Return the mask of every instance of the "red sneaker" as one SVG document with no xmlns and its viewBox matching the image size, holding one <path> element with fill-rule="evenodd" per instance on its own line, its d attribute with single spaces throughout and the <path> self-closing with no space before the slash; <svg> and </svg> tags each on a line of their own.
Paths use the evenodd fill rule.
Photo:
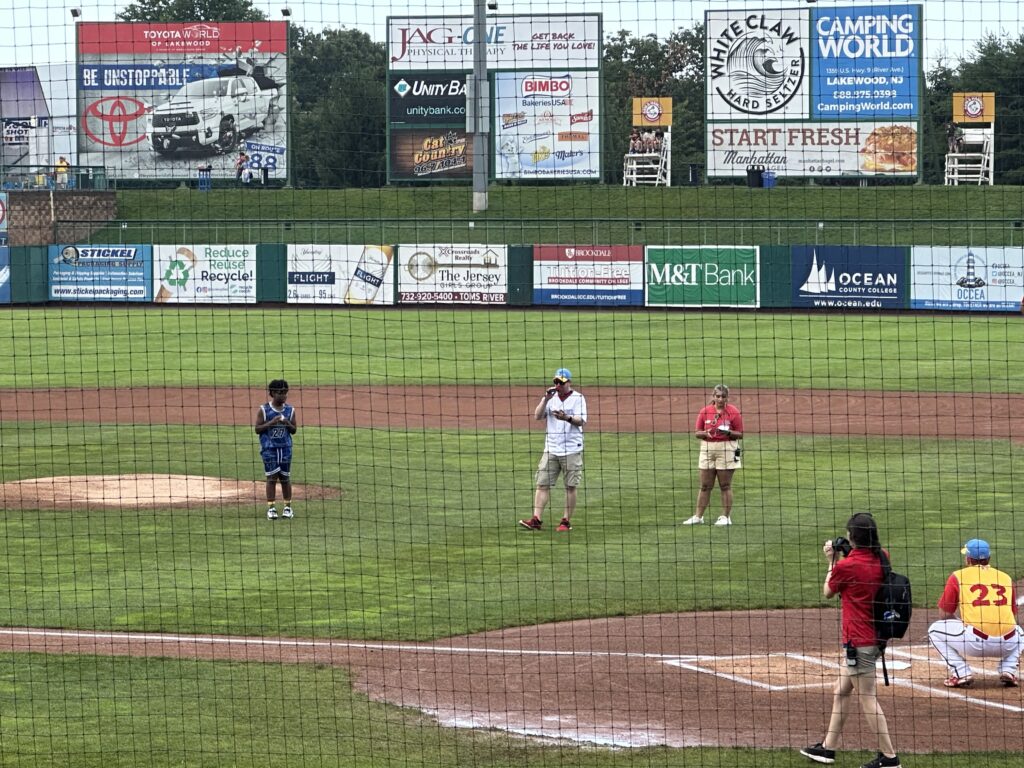
<svg viewBox="0 0 1024 768">
<path fill-rule="evenodd" d="M 570 522 L 567 518 L 562 518 L 559 525 L 556 530 L 559 532 L 566 532 L 572 529 Z"/>
<path fill-rule="evenodd" d="M 525 520 L 519 520 L 519 525 L 529 530 L 540 531 L 542 527 L 542 521 L 535 517 Z"/>
<path fill-rule="evenodd" d="M 1010 687 L 1019 687 L 1019 679 L 1015 674 L 1008 672 L 1004 672 L 1000 674 L 1000 681 L 1003 686 Z"/>
<path fill-rule="evenodd" d="M 961 678 L 954 674 L 944 681 L 944 686 L 948 688 L 966 688 L 973 684 L 974 680 L 972 674 Z"/>
</svg>

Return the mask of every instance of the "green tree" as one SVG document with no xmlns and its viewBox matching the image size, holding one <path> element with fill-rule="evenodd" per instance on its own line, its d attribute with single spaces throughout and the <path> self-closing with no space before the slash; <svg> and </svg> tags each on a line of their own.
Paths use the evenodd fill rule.
<svg viewBox="0 0 1024 768">
<path fill-rule="evenodd" d="M 146 0 L 146 2 L 131 3 L 115 16 L 120 20 L 127 22 L 166 22 L 222 21 L 227 22 L 254 21 L 266 20 L 266 16 L 263 12 L 255 8 L 249 0 Z"/>
<path fill-rule="evenodd" d="M 384 44 L 375 42 L 364 32 L 349 29 L 329 30 L 316 34 L 300 29 L 294 34 L 288 86 L 293 89 L 292 152 L 295 183 L 307 186 L 380 186 L 386 182 L 386 53 Z"/>
</svg>

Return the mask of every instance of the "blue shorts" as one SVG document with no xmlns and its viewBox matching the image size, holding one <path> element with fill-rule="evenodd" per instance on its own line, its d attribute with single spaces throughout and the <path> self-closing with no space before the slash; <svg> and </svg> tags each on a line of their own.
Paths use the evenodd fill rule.
<svg viewBox="0 0 1024 768">
<path fill-rule="evenodd" d="M 285 479 L 290 478 L 290 467 L 292 456 L 292 451 L 288 448 L 272 448 L 261 450 L 261 457 L 264 463 L 266 477 L 280 476 Z"/>
</svg>

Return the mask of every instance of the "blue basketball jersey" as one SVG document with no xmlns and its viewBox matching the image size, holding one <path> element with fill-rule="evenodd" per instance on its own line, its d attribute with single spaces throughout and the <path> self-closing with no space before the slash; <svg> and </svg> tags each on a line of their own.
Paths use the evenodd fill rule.
<svg viewBox="0 0 1024 768">
<path fill-rule="evenodd" d="M 279 449 L 292 447 L 292 436 L 284 425 L 277 425 L 259 435 L 261 449 Z M 275 410 L 269 402 L 260 406 L 262 411 L 265 422 L 269 422 L 280 414 L 285 416 L 290 421 L 293 417 L 294 407 L 286 403 L 280 412 Z"/>
</svg>

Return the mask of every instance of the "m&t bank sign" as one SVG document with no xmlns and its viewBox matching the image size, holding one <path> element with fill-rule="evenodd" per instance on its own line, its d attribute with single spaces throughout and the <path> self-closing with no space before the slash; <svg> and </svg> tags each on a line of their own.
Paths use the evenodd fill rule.
<svg viewBox="0 0 1024 768">
<path fill-rule="evenodd" d="M 737 307 L 756 307 L 760 306 L 759 275 L 759 248 L 751 246 L 730 247 L 726 246 L 649 246 L 646 250 L 646 306 Z"/>
</svg>

